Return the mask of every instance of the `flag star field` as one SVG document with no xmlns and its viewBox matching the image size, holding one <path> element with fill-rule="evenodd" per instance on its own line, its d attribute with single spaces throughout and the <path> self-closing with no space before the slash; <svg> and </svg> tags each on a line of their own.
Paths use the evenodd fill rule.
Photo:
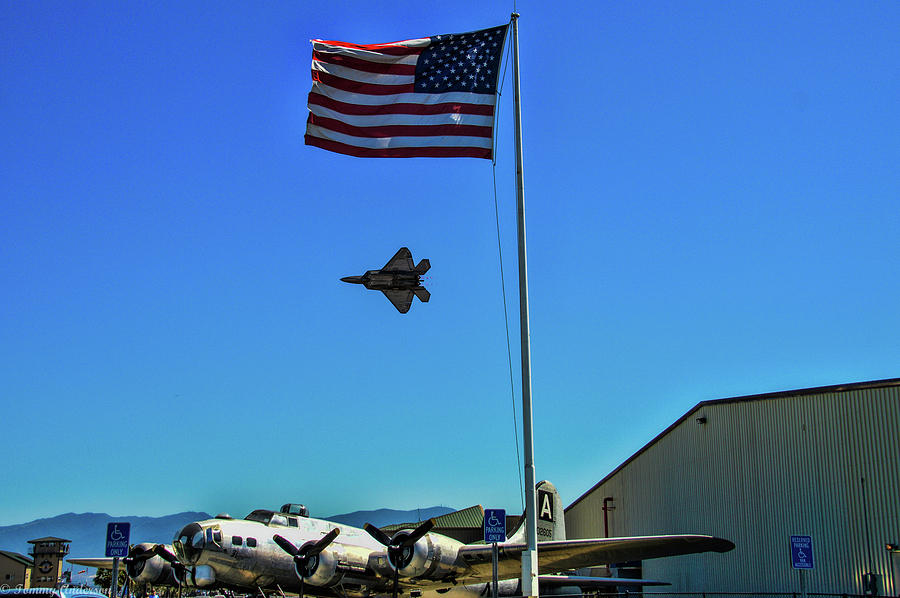
<svg viewBox="0 0 900 598">
<path fill-rule="evenodd" d="M 416 64 L 415 87 L 417 91 L 437 93 L 452 91 L 461 91 L 486 94 L 495 93 L 497 77 L 507 26 L 465 34 L 439 35 L 431 38 L 431 42 L 422 52 Z"/>
</svg>

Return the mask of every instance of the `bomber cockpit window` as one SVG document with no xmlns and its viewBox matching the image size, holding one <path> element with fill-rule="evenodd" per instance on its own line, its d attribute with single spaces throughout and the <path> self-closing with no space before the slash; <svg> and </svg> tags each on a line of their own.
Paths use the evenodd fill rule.
<svg viewBox="0 0 900 598">
<path fill-rule="evenodd" d="M 305 505 L 292 503 L 287 503 L 281 507 L 281 513 L 292 515 L 298 515 L 302 517 L 309 517 L 309 511 Z"/>
<path fill-rule="evenodd" d="M 255 510 L 245 517 L 245 520 L 259 522 L 267 525 L 271 519 L 274 511 L 259 509 L 261 510 Z"/>
<path fill-rule="evenodd" d="M 205 535 L 206 543 L 207 548 L 216 549 L 221 549 L 221 539 L 222 537 L 220 529 L 208 528 L 207 527 Z"/>
<path fill-rule="evenodd" d="M 269 524 L 276 525 L 287 526 L 288 522 L 287 518 L 283 515 L 273 513 Z"/>
<path fill-rule="evenodd" d="M 249 537 L 246 540 L 246 544 L 247 546 L 252 548 L 257 546 L 257 541 L 255 538 Z"/>
<path fill-rule="evenodd" d="M 198 558 L 205 544 L 205 535 L 204 531 L 198 523 L 192 523 L 185 526 L 181 531 L 177 533 L 173 541 L 173 547 L 176 554 L 183 563 L 194 564 Z"/>
<path fill-rule="evenodd" d="M 291 527 L 298 527 L 298 521 L 296 518 L 290 517 L 292 518 L 288 518 L 288 525 Z"/>
</svg>

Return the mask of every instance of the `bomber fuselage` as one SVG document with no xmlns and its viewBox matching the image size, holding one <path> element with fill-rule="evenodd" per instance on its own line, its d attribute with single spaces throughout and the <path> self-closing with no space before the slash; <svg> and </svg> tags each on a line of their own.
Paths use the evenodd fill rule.
<svg viewBox="0 0 900 598">
<path fill-rule="evenodd" d="M 362 529 L 318 519 L 260 510 L 242 520 L 218 518 L 191 523 L 178 532 L 173 543 L 176 556 L 186 568 L 183 582 L 189 586 L 201 588 L 221 587 L 254 589 L 279 587 L 286 591 L 299 592 L 300 582 L 293 561 L 272 539 L 277 534 L 300 546 L 309 541 L 318 539 L 335 528 L 340 528 L 340 544 L 347 564 L 355 570 L 355 575 L 345 576 L 343 584 L 349 596 L 354 594 L 353 587 L 359 585 L 361 596 L 366 585 L 383 583 L 390 571 L 386 558 L 382 556 L 379 564 L 378 555 L 383 555 L 383 547 Z M 304 591 L 309 594 L 334 595 L 330 589 L 306 583 Z"/>
</svg>

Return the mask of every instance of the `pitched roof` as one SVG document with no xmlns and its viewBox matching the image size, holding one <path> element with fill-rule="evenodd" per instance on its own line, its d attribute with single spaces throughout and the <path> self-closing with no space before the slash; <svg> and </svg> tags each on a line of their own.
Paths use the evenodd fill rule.
<svg viewBox="0 0 900 598">
<path fill-rule="evenodd" d="M 480 505 L 476 505 L 471 507 L 443 515 L 433 518 L 435 522 L 435 531 L 440 532 L 440 528 L 459 528 L 476 527 L 480 528 L 483 524 L 484 516 L 484 508 Z M 413 523 L 409 523 L 393 524 L 380 528 L 385 531 L 395 531 L 407 528 L 413 528 L 419 525 L 420 521 Z"/>
<path fill-rule="evenodd" d="M 27 566 L 34 566 L 34 560 L 24 555 L 17 553 L 8 551 L 0 550 L 0 555 L 1 555 Z"/>
<path fill-rule="evenodd" d="M 591 494 L 595 490 L 678 426 L 699 409 L 706 406 L 739 402 L 746 402 L 776 399 L 864 390 L 878 388 L 900 387 L 900 378 L 879 380 L 809 388 L 796 390 L 782 391 L 720 399 L 702 401 L 690 409 L 681 417 L 669 426 L 588 490 L 572 502 L 564 511 L 567 511 Z"/>
</svg>

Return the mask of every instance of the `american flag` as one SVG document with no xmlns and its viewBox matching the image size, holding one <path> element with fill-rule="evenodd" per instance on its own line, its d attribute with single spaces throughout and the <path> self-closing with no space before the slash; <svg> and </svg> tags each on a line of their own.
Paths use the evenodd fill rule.
<svg viewBox="0 0 900 598">
<path fill-rule="evenodd" d="M 309 113 L 305 143 L 335 152 L 362 157 L 465 157 L 492 158 L 494 113 L 500 61 L 508 25 L 468 33 L 443 35 L 382 44 L 359 45 L 335 41 L 313 40 L 312 78 L 314 83 L 308 99 Z"/>
</svg>

